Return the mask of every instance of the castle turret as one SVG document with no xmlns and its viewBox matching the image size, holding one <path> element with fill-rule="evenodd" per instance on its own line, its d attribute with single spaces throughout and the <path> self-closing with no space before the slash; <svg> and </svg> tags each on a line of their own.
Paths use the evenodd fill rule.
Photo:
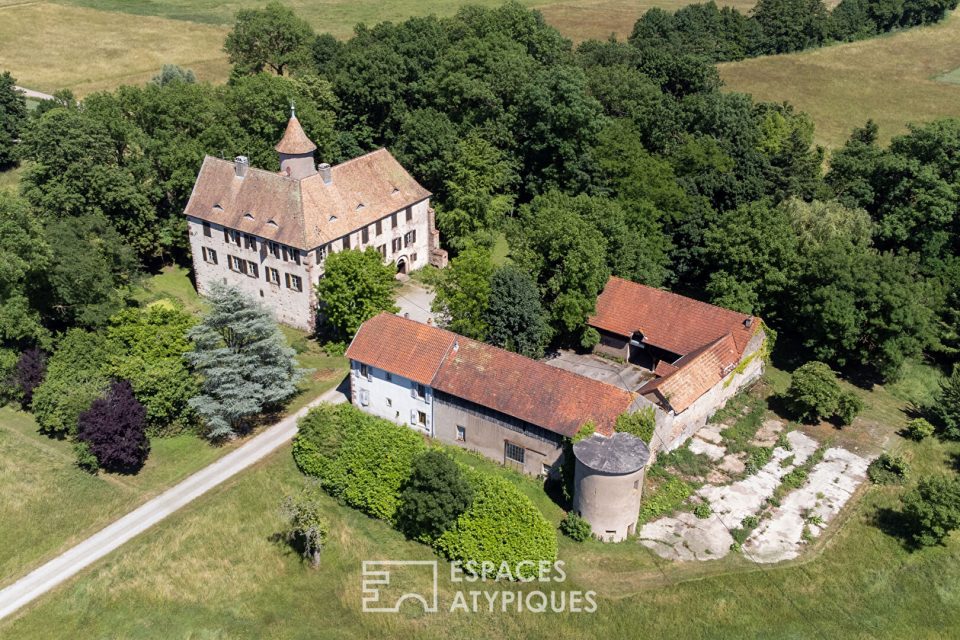
<svg viewBox="0 0 960 640">
<path fill-rule="evenodd" d="M 317 147 L 308 137 L 296 117 L 294 107 L 291 105 L 291 114 L 284 134 L 280 142 L 274 148 L 279 153 L 281 173 L 295 179 L 299 180 L 317 173 L 313 154 Z"/>
</svg>

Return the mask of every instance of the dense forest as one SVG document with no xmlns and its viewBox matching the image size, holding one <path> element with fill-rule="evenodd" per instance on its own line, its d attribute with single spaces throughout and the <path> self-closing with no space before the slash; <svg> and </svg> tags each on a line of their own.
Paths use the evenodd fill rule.
<svg viewBox="0 0 960 640">
<path fill-rule="evenodd" d="M 36 346 L 46 349 L 67 327 L 99 328 L 120 309 L 138 276 L 170 261 L 189 264 L 182 212 L 203 156 L 248 155 L 254 167 L 278 168 L 273 146 L 282 134 L 291 101 L 317 149 L 318 160 L 335 163 L 384 145 L 432 192 L 444 241 L 454 257 L 453 270 L 487 269 L 491 246 L 503 235 L 510 243 L 511 268 L 493 279 L 501 289 L 523 297 L 528 290 L 540 297 L 526 305 L 506 305 L 534 316 L 523 322 L 557 345 L 589 341 L 584 322 L 610 273 L 762 316 L 792 351 L 877 380 L 894 378 L 905 359 L 925 354 L 948 361 L 956 357 L 960 287 L 960 119 L 917 126 L 882 148 L 874 124 L 868 122 L 825 162 L 825 151 L 813 145 L 813 122 L 789 105 L 754 102 L 748 95 L 722 92 L 714 61 L 774 50 L 759 7 L 743 30 L 760 29 L 762 47 L 693 46 L 687 41 L 697 29 L 721 39 L 727 35 L 690 17 L 701 12 L 740 24 L 731 11 L 704 4 L 670 15 L 651 11 L 640 20 L 630 41 L 587 41 L 575 47 L 534 13 L 513 2 L 497 9 L 465 8 L 452 18 L 413 18 L 398 24 L 361 25 L 347 42 L 313 33 L 305 23 L 276 4 L 267 9 L 286 38 L 283 51 L 253 51 L 233 32 L 235 72 L 223 87 L 195 82 L 191 74 L 171 67 L 145 87 L 125 86 L 77 101 L 66 91 L 27 114 L 8 74 L 0 92 L 6 130 L 0 130 L 0 163 L 12 149 L 25 168 L 19 197 L 0 195 L 0 342 L 8 354 Z M 870 28 L 874 31 L 935 19 L 945 10 L 900 3 L 905 16 Z M 880 10 L 876 2 L 844 0 L 830 15 L 859 8 L 871 15 Z M 504 331 L 485 309 L 480 311 L 476 335 Z M 780 0 L 798 11 L 814 3 Z"/>
</svg>

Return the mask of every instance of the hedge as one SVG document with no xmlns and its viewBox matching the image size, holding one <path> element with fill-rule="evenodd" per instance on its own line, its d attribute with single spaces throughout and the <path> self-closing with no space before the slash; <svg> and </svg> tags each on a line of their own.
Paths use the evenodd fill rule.
<svg viewBox="0 0 960 640">
<path fill-rule="evenodd" d="M 553 527 L 534 504 L 512 484 L 502 478 L 482 473 L 470 468 L 464 468 L 464 472 L 474 488 L 474 499 L 472 505 L 457 520 L 454 525 L 434 542 L 434 548 L 448 559 L 474 563 L 491 562 L 498 567 L 507 562 L 513 571 L 521 561 L 552 561 L 557 558 L 557 538 Z M 536 570 L 528 565 L 520 567 L 522 578 L 534 577 Z"/>
<path fill-rule="evenodd" d="M 323 405 L 308 412 L 299 425 L 299 432 L 294 441 L 293 455 L 300 469 L 306 474 L 318 477 L 323 488 L 331 495 L 346 504 L 376 518 L 392 521 L 399 505 L 401 487 L 410 476 L 413 458 L 426 449 L 422 437 L 411 430 L 362 412 L 351 405 Z"/>
</svg>

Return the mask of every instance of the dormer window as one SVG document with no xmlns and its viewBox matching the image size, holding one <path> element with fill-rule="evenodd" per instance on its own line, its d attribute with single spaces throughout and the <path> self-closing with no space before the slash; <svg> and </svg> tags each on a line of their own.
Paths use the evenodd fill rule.
<svg viewBox="0 0 960 640">
<path fill-rule="evenodd" d="M 333 215 L 332 214 L 329 218 L 329 222 L 332 222 L 330 223 L 337 221 L 337 216 Z"/>
<path fill-rule="evenodd" d="M 392 196 L 398 195 L 400 192 L 399 188 L 395 186 L 393 186 L 391 193 Z"/>
<path fill-rule="evenodd" d="M 247 220 L 253 221 L 255 219 L 252 213 L 248 212 L 243 215 L 244 219 Z"/>
<path fill-rule="evenodd" d="M 361 202 L 359 203 L 358 203 L 355 209 L 357 211 L 363 210 L 362 209 L 366 206 Z"/>
<path fill-rule="evenodd" d="M 267 225 L 273 228 L 278 228 L 279 225 L 272 219 L 270 219 L 269 221 L 268 219 Z"/>
<path fill-rule="evenodd" d="M 223 208 L 220 203 L 216 203 L 213 207 L 214 210 L 218 212 L 222 212 L 223 210 Z"/>
</svg>

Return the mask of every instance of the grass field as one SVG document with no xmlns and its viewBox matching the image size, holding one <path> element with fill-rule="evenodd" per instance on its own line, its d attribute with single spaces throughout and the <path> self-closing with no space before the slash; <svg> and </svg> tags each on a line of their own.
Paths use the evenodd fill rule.
<svg viewBox="0 0 960 640">
<path fill-rule="evenodd" d="M 908 122 L 924 122 L 947 116 L 960 117 L 960 85 L 948 82 L 953 76 L 941 77 L 960 68 L 960 16 L 956 12 L 943 23 L 860 42 L 846 44 L 795 54 L 767 57 L 720 65 L 721 75 L 728 89 L 753 94 L 757 99 L 781 102 L 787 101 L 811 115 L 816 125 L 816 142 L 831 147 L 842 145 L 852 129 L 872 117 L 880 126 L 880 136 L 884 142 L 905 130 Z"/>
<path fill-rule="evenodd" d="M 201 80 L 225 81 L 230 69 L 221 45 L 238 9 L 263 6 L 267 0 L 234 0 L 228 3 L 214 0 L 67 0 L 40 2 L 0 0 L 0 71 L 9 69 L 23 86 L 49 93 L 59 88 L 70 88 L 79 96 L 98 90 L 146 82 L 166 63 L 176 63 L 193 69 Z M 349 37 L 357 23 L 373 24 L 383 21 L 398 21 L 414 15 L 452 15 L 463 4 L 498 6 L 503 0 L 398 0 L 387 2 L 376 0 L 285 0 L 287 4 L 310 22 L 318 32 L 330 32 L 341 38 Z M 605 38 L 614 33 L 621 38 L 628 36 L 637 17 L 650 6 L 674 9 L 689 3 L 685 0 L 588 0 L 584 2 L 523 0 L 524 5 L 540 7 L 547 20 L 572 39 Z M 747 9 L 753 4 L 750 0 L 723 2 Z"/>
<path fill-rule="evenodd" d="M 77 468 L 71 443 L 48 438 L 38 433 L 36 424 L 29 414 L 7 407 L 0 410 L 0 533 L 0 586 L 13 581 L 38 564 L 95 532 L 106 524 L 238 446 L 242 441 L 214 447 L 194 435 L 152 439 L 150 456 L 144 468 L 135 476 L 102 473 L 94 477 Z M 313 370 L 300 385 L 300 392 L 286 409 L 292 413 L 343 379 L 347 371 L 346 359 L 327 357 L 314 342 L 306 340 L 303 332 L 285 329 L 288 340 L 298 348 L 298 360 L 302 366 Z M 147 280 L 136 296 L 142 303 L 165 297 L 180 300 L 188 311 L 199 313 L 206 307 L 196 294 L 184 268 L 169 268 Z"/>
<path fill-rule="evenodd" d="M 323 505 L 331 524 L 331 542 L 317 571 L 308 570 L 274 536 L 282 526 L 277 506 L 282 497 L 304 484 L 286 447 L 252 469 L 206 495 L 21 613 L 18 618 L 0 623 L 0 635 L 21 638 L 74 637 L 199 638 L 439 638 L 518 637 L 564 639 L 634 637 L 693 638 L 955 638 L 960 631 L 960 535 L 954 535 L 945 546 L 912 553 L 875 524 L 880 510 L 897 508 L 899 489 L 872 487 L 839 518 L 841 522 L 800 561 L 769 567 L 752 566 L 736 554 L 715 563 L 670 564 L 658 559 L 637 543 L 578 545 L 561 538 L 560 554 L 570 574 L 562 589 L 595 589 L 599 595 L 596 614 L 452 613 L 445 610 L 455 588 L 488 589 L 492 587 L 451 585 L 441 567 L 441 613 L 427 614 L 406 608 L 400 615 L 361 614 L 361 561 L 368 559 L 433 559 L 429 549 L 407 541 L 386 525 L 326 499 Z M 929 440 L 919 444 L 901 441 L 896 444 L 913 462 L 913 477 L 948 471 L 960 455 L 960 445 Z M 871 392 L 881 413 L 893 416 L 907 403 L 923 401 L 936 373 L 918 365 L 910 370 L 918 378 Z M 468 455 L 460 459 L 506 476 L 532 498 L 554 523 L 561 514 L 532 480 Z M 774 372 L 775 387 L 786 380 L 783 372 Z"/>
</svg>

